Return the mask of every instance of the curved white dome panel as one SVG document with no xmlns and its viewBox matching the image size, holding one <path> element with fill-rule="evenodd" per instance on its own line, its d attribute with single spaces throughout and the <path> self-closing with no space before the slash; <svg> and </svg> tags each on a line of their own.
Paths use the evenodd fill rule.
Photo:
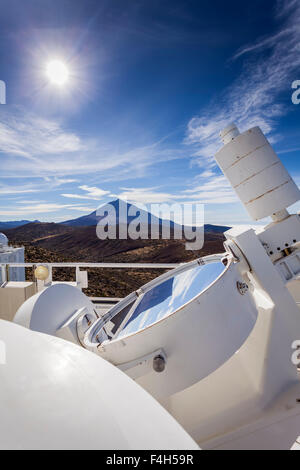
<svg viewBox="0 0 300 470">
<path fill-rule="evenodd" d="M 7 246 L 8 244 L 8 240 L 7 236 L 3 233 L 0 233 L 0 245 Z"/>
<path fill-rule="evenodd" d="M 173 418 L 147 393 L 123 373 L 103 359 L 70 343 L 54 337 L 37 333 L 1 320 L 0 324 L 1 340 L 5 345 L 7 363 L 0 365 L 0 415 L 0 449 L 131 449 L 198 449 L 197 445 Z"/>
<path fill-rule="evenodd" d="M 19 307 L 13 322 L 39 332 L 55 335 L 60 328 L 80 309 L 86 309 L 86 312 L 92 316 L 95 320 L 96 316 L 92 302 L 77 288 L 64 283 L 60 284 L 55 284 L 47 288 L 31 297 Z"/>
</svg>

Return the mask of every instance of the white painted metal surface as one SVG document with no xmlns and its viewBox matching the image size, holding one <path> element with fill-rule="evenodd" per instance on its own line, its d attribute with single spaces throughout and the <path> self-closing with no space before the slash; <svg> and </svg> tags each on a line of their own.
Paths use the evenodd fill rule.
<svg viewBox="0 0 300 470">
<path fill-rule="evenodd" d="M 0 319 L 8 320 L 9 321 L 13 321 L 16 312 L 24 303 L 28 299 L 36 293 L 36 287 L 34 283 L 30 282 L 13 281 L 9 281 L 0 287 Z"/>
<path fill-rule="evenodd" d="M 16 247 L 8 246 L 8 239 L 4 234 L 0 233 L 0 285 L 7 281 L 25 281 L 25 270 L 23 266 L 19 265 L 19 263 L 24 263 L 24 247 Z M 11 266 L 7 269 L 6 264 L 10 264 L 17 263 L 17 266 Z"/>
<path fill-rule="evenodd" d="M 2 233 L 0 233 L 0 247 L 7 246 L 8 246 L 8 239 L 6 235 Z"/>
<path fill-rule="evenodd" d="M 185 390 L 170 397 L 166 404 L 167 408 L 204 448 L 281 449 L 289 449 L 299 433 L 300 425 L 300 406 L 297 400 L 300 396 L 300 385 L 296 367 L 292 362 L 292 343 L 296 338 L 300 339 L 300 317 L 298 308 L 253 230 L 246 231 L 235 229 L 225 234 L 237 243 L 250 264 L 251 268 L 246 277 L 250 292 L 258 312 L 258 317 L 255 327 L 241 348 L 225 364 L 204 380 Z"/>
<path fill-rule="evenodd" d="M 91 301 L 79 290 L 75 287 L 62 283 L 53 285 L 29 298 L 18 310 L 14 318 L 14 322 L 32 330 L 62 337 L 80 345 L 78 326 L 78 321 L 80 317 L 85 317 L 86 330 L 90 323 L 94 321 L 98 318 Z"/>
<path fill-rule="evenodd" d="M 221 136 L 226 144 L 215 156 L 217 162 L 239 197 L 249 214 L 255 221 L 278 212 L 288 207 L 300 199 L 300 191 L 272 148 L 268 141 L 258 127 L 253 128 L 241 134 L 240 135 L 235 125 L 230 125 Z"/>
<path fill-rule="evenodd" d="M 297 248 L 297 242 L 299 245 L 300 235 L 300 216 L 297 214 L 291 215 L 287 214 L 289 215 L 284 219 L 279 222 L 273 222 L 269 225 L 262 231 L 258 233 L 258 236 L 265 249 L 271 258 L 274 263 L 278 259 L 282 259 L 282 251 L 292 248 Z M 285 254 L 287 257 L 288 253 L 286 250 Z"/>
<path fill-rule="evenodd" d="M 299 452 L 300 448 L 300 435 L 293 445 L 291 449 L 292 450 L 298 450 Z"/>
<path fill-rule="evenodd" d="M 0 337 L 6 353 L 6 360 L 0 363 L 0 449 L 170 449 L 198 449 L 197 445 L 172 417 L 147 393 L 124 374 L 104 360 L 66 341 L 46 335 L 34 332 L 17 325 L 0 320 Z"/>
<path fill-rule="evenodd" d="M 124 368 L 125 364 L 138 359 L 157 350 L 162 349 L 166 356 L 166 366 L 163 373 L 155 373 L 151 361 L 139 376 L 138 382 L 155 397 L 161 400 L 165 399 L 171 395 L 191 386 L 213 372 L 231 357 L 241 346 L 249 335 L 255 325 L 257 313 L 248 292 L 245 296 L 240 294 L 237 288 L 237 282 L 242 279 L 233 263 L 223 268 L 224 273 L 217 277 L 203 291 L 199 282 L 199 289 L 192 299 L 174 311 L 172 311 L 160 320 L 126 335 L 120 334 L 111 340 L 106 340 L 100 345 L 97 340 L 100 336 L 100 331 L 95 328 L 91 328 L 92 336 L 88 332 L 85 337 L 90 337 L 95 351 L 114 364 Z M 182 278 L 179 283 L 174 285 L 174 289 L 179 289 L 183 292 L 190 287 L 191 280 L 193 276 L 193 268 L 185 271 L 185 282 Z M 176 270 L 169 273 L 169 279 L 175 275 Z M 153 296 L 153 287 L 148 293 Z M 168 302 L 171 306 L 171 297 Z M 207 274 L 203 272 L 204 279 Z M 227 299 L 225 304 L 223 298 Z M 91 343 L 87 343 L 90 348 Z"/>
</svg>

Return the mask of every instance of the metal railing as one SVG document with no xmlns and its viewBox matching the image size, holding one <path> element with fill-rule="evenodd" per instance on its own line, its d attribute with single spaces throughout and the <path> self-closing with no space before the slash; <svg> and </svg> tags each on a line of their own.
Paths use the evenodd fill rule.
<svg viewBox="0 0 300 470">
<path fill-rule="evenodd" d="M 77 262 L 59 262 L 51 263 L 53 262 L 13 263 L 9 262 L 0 264 L 1 270 L 1 285 L 3 286 L 10 280 L 10 268 L 32 268 L 34 274 L 34 270 L 39 266 L 43 266 L 48 269 L 49 275 L 43 284 L 50 285 L 53 281 L 53 273 L 52 275 L 53 268 L 75 268 L 75 281 L 78 288 L 88 287 L 88 285 L 84 285 L 82 274 L 81 268 L 104 269 L 110 268 L 111 269 L 173 269 L 185 263 L 99 263 Z"/>
<path fill-rule="evenodd" d="M 35 267 L 39 266 L 66 267 L 79 267 L 79 268 L 83 267 L 88 268 L 88 267 L 95 268 L 118 268 L 116 269 L 125 268 L 138 268 L 147 269 L 151 268 L 156 269 L 172 269 L 186 263 L 100 263 L 78 262 L 64 262 L 52 263 L 48 262 L 20 263 L 13 263 L 9 262 L 7 263 L 1 263 L 1 266 L 18 267 Z"/>
</svg>

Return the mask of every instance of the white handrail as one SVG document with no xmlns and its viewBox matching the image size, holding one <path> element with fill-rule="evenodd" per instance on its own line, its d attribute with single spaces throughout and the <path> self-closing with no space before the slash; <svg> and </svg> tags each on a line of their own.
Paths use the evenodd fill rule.
<svg viewBox="0 0 300 470">
<path fill-rule="evenodd" d="M 5 263 L 0 263 L 1 273 L 1 286 L 9 280 L 9 276 L 10 268 L 35 268 L 39 266 L 44 266 L 48 268 L 49 272 L 49 276 L 47 280 L 47 285 L 52 282 L 52 268 L 75 268 L 76 282 L 77 286 L 81 289 L 80 268 L 113 269 L 167 269 L 167 270 L 176 268 L 182 264 L 178 263 L 117 263 L 73 262 L 27 262 L 25 263 L 7 262 Z"/>
<path fill-rule="evenodd" d="M 1 266 L 16 267 L 33 267 L 43 265 L 41 266 L 62 267 L 82 267 L 89 268 L 87 267 L 96 268 L 115 268 L 119 269 L 126 268 L 157 269 L 171 269 L 179 266 L 186 263 L 95 263 L 73 262 L 62 262 L 58 263 L 46 262 L 34 262 L 30 263 L 0 263 Z"/>
</svg>

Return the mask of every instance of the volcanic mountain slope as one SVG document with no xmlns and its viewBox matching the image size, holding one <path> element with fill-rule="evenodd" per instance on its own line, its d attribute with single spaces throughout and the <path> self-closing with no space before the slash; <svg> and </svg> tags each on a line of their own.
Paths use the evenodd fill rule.
<svg viewBox="0 0 300 470">
<path fill-rule="evenodd" d="M 47 238 L 72 231 L 72 228 L 70 227 L 63 226 L 59 224 L 53 223 L 32 222 L 15 228 L 5 229 L 3 231 L 7 236 L 9 240 L 14 241 L 25 241 L 33 243 L 41 239 Z"/>
<path fill-rule="evenodd" d="M 151 223 L 156 224 L 160 227 L 164 225 L 169 225 L 174 228 L 175 226 L 180 227 L 179 225 L 171 221 L 160 218 L 155 216 L 149 212 L 137 207 L 133 204 L 127 202 L 120 199 L 117 199 L 106 204 L 101 205 L 98 209 L 87 215 L 82 216 L 78 218 L 62 222 L 63 225 L 80 227 L 78 226 L 89 226 L 96 225 L 103 220 L 103 224 L 108 222 L 112 225 L 128 224 L 138 217 L 150 227 Z"/>
<path fill-rule="evenodd" d="M 11 243 L 25 245 L 25 254 L 27 262 L 118 262 L 139 263 L 143 262 L 164 263 L 175 263 L 188 261 L 202 256 L 223 251 L 224 236 L 222 233 L 206 232 L 204 247 L 199 251 L 186 251 L 184 240 L 99 240 L 96 235 L 96 226 L 82 227 L 69 227 L 59 224 L 32 223 L 25 226 L 5 231 Z M 149 270 L 139 269 L 97 269 L 89 268 L 89 287 L 86 292 L 89 296 L 101 296 L 122 297 L 135 290 L 145 283 L 162 274 L 162 270 L 153 269 Z M 56 268 L 53 273 L 55 280 L 74 280 L 74 268 Z M 32 279 L 32 272 L 30 268 L 27 273 L 28 278 Z"/>
<path fill-rule="evenodd" d="M 166 226 L 170 226 L 172 230 L 173 228 L 182 229 L 181 225 L 177 224 L 172 221 L 155 216 L 149 212 L 139 208 L 133 204 L 124 201 L 120 199 L 117 199 L 101 206 L 96 210 L 89 214 L 70 220 L 61 223 L 61 224 L 72 227 L 93 226 L 97 225 L 100 222 L 113 224 L 118 226 L 125 223 L 129 224 L 131 222 L 137 217 L 141 217 L 141 220 L 145 221 L 148 225 L 155 224 L 159 227 Z M 230 228 L 226 226 L 205 225 L 205 231 L 222 233 Z"/>
<path fill-rule="evenodd" d="M 32 223 L 13 229 L 4 231 L 11 243 L 24 243 L 57 253 L 57 256 L 67 256 L 77 261 L 90 262 L 100 262 L 104 260 L 108 260 L 118 262 L 126 261 L 137 262 L 177 262 L 186 261 L 197 256 L 223 250 L 222 245 L 224 238 L 223 233 L 206 232 L 204 246 L 202 250 L 196 252 L 185 250 L 185 239 L 175 239 L 167 240 L 163 239 L 155 240 L 146 239 L 100 240 L 97 236 L 95 226 L 81 227 L 71 227 L 53 223 L 49 224 L 43 223 Z"/>
</svg>

